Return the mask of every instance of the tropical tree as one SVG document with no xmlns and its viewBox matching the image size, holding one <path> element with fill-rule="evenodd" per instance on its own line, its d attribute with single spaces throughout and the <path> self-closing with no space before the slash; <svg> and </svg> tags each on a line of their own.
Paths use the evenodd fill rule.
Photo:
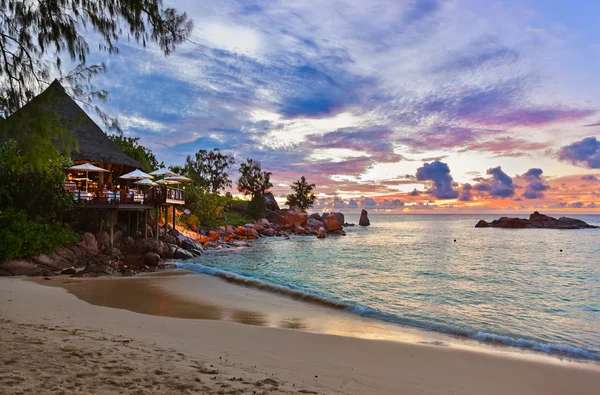
<svg viewBox="0 0 600 395">
<path fill-rule="evenodd" d="M 194 159 L 188 155 L 186 159 L 185 172 L 195 183 L 207 189 L 209 192 L 216 193 L 232 185 L 230 177 L 232 165 L 235 163 L 233 155 L 223 155 L 217 147 L 210 151 L 201 149 L 197 152 Z"/>
<path fill-rule="evenodd" d="M 293 183 L 290 187 L 295 193 L 287 196 L 286 204 L 292 207 L 297 207 L 304 211 L 305 211 L 313 206 L 315 200 L 315 196 L 313 192 L 315 188 L 315 184 L 309 184 L 306 180 L 305 176 L 302 176 L 299 180 Z"/>
<path fill-rule="evenodd" d="M 240 165 L 239 171 L 241 174 L 237 182 L 239 192 L 246 196 L 250 196 L 253 198 L 259 196 L 263 196 L 273 185 L 270 180 L 272 172 L 262 171 L 260 162 L 252 159 L 248 159 Z"/>
<path fill-rule="evenodd" d="M 10 141 L 3 144 L 0 148 L 0 210 L 14 209 L 24 211 L 29 219 L 44 222 L 50 222 L 60 219 L 61 215 L 69 211 L 73 205 L 73 198 L 62 190 L 66 176 L 63 169 L 72 165 L 71 159 L 64 157 L 45 161 L 42 169 L 35 169 L 22 158 L 20 149 L 15 142 Z"/>
<path fill-rule="evenodd" d="M 118 149 L 132 158 L 140 162 L 143 166 L 145 172 L 150 172 L 164 166 L 163 162 L 159 163 L 152 151 L 139 143 L 139 138 L 128 137 L 114 134 L 108 136 L 116 145 Z"/>
<path fill-rule="evenodd" d="M 120 131 L 117 120 L 110 117 L 93 104 L 95 100 L 105 100 L 108 92 L 95 89 L 90 80 L 95 75 L 106 71 L 106 65 L 86 65 L 90 49 L 86 35 L 86 31 L 94 31 L 99 40 L 98 49 L 115 55 L 119 50 L 117 43 L 120 38 L 132 39 L 143 46 L 150 42 L 156 43 L 165 55 L 169 54 L 190 35 L 193 25 L 184 13 L 179 15 L 174 9 L 163 7 L 161 0 L 0 0 L 0 119 L 6 119 L 50 84 L 53 76 L 59 78 L 71 96 L 85 107 L 96 110 L 107 126 Z M 21 144 L 23 158 L 34 158 L 36 153 L 47 154 L 54 146 L 51 141 L 57 140 L 67 146 L 73 146 L 64 130 L 55 131 L 56 126 L 43 116 L 30 117 L 26 130 L 28 134 L 35 134 L 35 144 Z M 0 136 L 15 139 L 19 144 L 23 129 L 0 121 Z M 64 57 L 80 64 L 73 71 L 65 75 L 62 68 Z"/>
<path fill-rule="evenodd" d="M 264 196 L 273 185 L 270 181 L 272 172 L 262 171 L 260 162 L 251 159 L 247 159 L 246 162 L 242 163 L 239 170 L 241 174 L 237 182 L 238 186 L 238 191 L 247 196 L 251 196 L 251 201 L 248 203 L 247 212 L 255 219 L 263 218 L 266 213 L 267 208 Z"/>
</svg>

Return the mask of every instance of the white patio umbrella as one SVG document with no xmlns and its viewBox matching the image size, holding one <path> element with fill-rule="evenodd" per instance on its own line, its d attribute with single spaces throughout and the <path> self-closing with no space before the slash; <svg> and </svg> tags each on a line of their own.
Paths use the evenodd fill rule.
<svg viewBox="0 0 600 395">
<path fill-rule="evenodd" d="M 139 185 L 143 185 L 148 186 L 148 185 L 150 186 L 155 184 L 156 183 L 149 179 L 144 179 L 134 182 Z"/>
<path fill-rule="evenodd" d="M 163 179 L 156 181 L 156 184 L 167 185 L 176 184 L 179 182 L 175 181 L 166 179 Z"/>
<path fill-rule="evenodd" d="M 151 179 L 155 178 L 151 175 L 141 171 L 141 170 L 137 169 L 133 171 L 124 175 L 120 176 L 121 179 L 138 180 L 147 179 Z"/>
<path fill-rule="evenodd" d="M 86 175 L 86 185 L 85 183 L 86 188 L 86 192 L 87 192 L 88 184 L 88 172 L 110 172 L 110 171 L 93 165 L 89 163 L 83 163 L 85 164 L 76 165 L 68 168 L 67 170 L 80 171 L 85 171 Z"/>
<path fill-rule="evenodd" d="M 161 177 L 162 176 L 167 177 L 176 176 L 177 174 L 165 168 L 161 168 L 150 173 L 148 174 L 155 176 Z"/>
<path fill-rule="evenodd" d="M 163 180 L 177 184 L 188 182 L 192 182 L 192 178 L 191 180 L 190 178 L 183 176 L 178 175 L 176 176 L 167 177 Z"/>
<path fill-rule="evenodd" d="M 190 178 L 178 175 L 174 176 L 170 176 L 165 178 L 165 180 L 172 181 L 174 181 L 178 183 L 187 182 L 191 182 L 192 180 Z"/>
</svg>

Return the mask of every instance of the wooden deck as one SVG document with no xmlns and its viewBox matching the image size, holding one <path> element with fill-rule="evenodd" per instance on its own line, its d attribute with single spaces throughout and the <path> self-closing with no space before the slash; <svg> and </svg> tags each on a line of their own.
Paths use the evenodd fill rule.
<svg viewBox="0 0 600 395">
<path fill-rule="evenodd" d="M 145 192 L 133 190 L 105 191 L 73 191 L 74 201 L 83 203 L 83 208 L 98 209 L 118 209 L 141 210 L 162 205 L 181 205 L 185 204 L 185 199 L 184 190 L 164 186 L 159 187 L 152 187 Z"/>
</svg>

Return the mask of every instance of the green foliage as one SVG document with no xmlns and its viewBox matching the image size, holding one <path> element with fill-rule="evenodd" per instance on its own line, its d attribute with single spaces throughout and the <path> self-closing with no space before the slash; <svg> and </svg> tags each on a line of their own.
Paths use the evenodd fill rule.
<svg viewBox="0 0 600 395">
<path fill-rule="evenodd" d="M 185 203 L 185 208 L 198 218 L 200 227 L 213 228 L 219 226 L 221 222 L 220 218 L 226 206 L 227 202 L 222 199 L 218 194 L 210 192 L 205 188 L 198 185 L 193 184 L 186 188 Z"/>
<path fill-rule="evenodd" d="M 211 192 L 216 193 L 232 185 L 230 177 L 231 171 L 231 166 L 235 163 L 234 156 L 222 154 L 217 147 L 211 151 L 201 149 L 195 155 L 194 159 L 188 155 L 186 159 L 186 163 L 183 171 L 189 177 L 198 185 L 202 186 Z"/>
<path fill-rule="evenodd" d="M 180 217 L 180 223 L 185 226 L 189 229 L 193 231 L 197 231 L 200 227 L 200 220 L 197 215 L 193 214 L 185 215 L 185 214 Z"/>
<path fill-rule="evenodd" d="M 226 220 L 224 221 L 227 225 L 231 225 L 235 227 L 239 226 L 243 226 L 249 223 L 253 223 L 254 219 L 247 214 L 234 211 L 226 211 L 225 214 Z"/>
<path fill-rule="evenodd" d="M 265 218 L 267 208 L 265 198 L 261 195 L 257 195 L 252 198 L 248 204 L 247 210 L 249 215 L 256 219 Z"/>
<path fill-rule="evenodd" d="M 262 171 L 260 162 L 248 158 L 247 161 L 242 163 L 239 170 L 241 174 L 237 182 L 238 186 L 238 191 L 246 196 L 250 195 L 251 197 L 263 196 L 273 185 L 270 181 L 272 173 L 270 172 Z"/>
<path fill-rule="evenodd" d="M 114 134 L 108 136 L 116 145 L 118 149 L 132 158 L 140 162 L 143 166 L 145 172 L 151 172 L 161 167 L 165 167 L 163 163 L 159 163 L 151 150 L 139 144 L 139 138 L 128 137 Z"/>
<path fill-rule="evenodd" d="M 296 193 L 287 195 L 286 203 L 290 208 L 295 206 L 299 208 L 303 211 L 307 210 L 313 206 L 315 200 L 315 196 L 313 192 L 315 188 L 315 184 L 308 184 L 304 175 L 299 180 L 293 183 L 290 187 Z"/>
<path fill-rule="evenodd" d="M 90 1 L 70 0 L 34 0 L 28 1 L 2 0 L 0 4 L 0 75 L 2 79 L 2 97 L 8 112 L 12 113 L 35 95 L 46 82 L 52 73 L 61 74 L 62 57 L 66 54 L 71 60 L 85 64 L 90 50 L 86 37 L 86 31 L 94 31 L 99 39 L 98 50 L 117 54 L 119 50 L 115 43 L 122 37 L 131 38 L 145 46 L 150 41 L 157 43 L 164 54 L 168 55 L 189 36 L 193 27 L 192 22 L 188 20 L 186 14 L 177 14 L 173 8 L 163 8 L 161 0 L 95 0 Z"/>
<path fill-rule="evenodd" d="M 45 161 L 43 168 L 37 169 L 28 163 L 26 158 L 22 156 L 19 148 L 15 142 L 10 141 L 0 146 L 0 210 L 11 208 L 25 211 L 29 219 L 41 221 L 53 221 L 59 219 L 61 215 L 71 210 L 73 203 L 72 196 L 62 190 L 65 178 L 64 168 L 72 165 L 71 160 L 64 157 L 52 158 Z"/>
<path fill-rule="evenodd" d="M 67 225 L 56 223 L 41 223 L 28 220 L 26 212 L 11 208 L 0 212 L 0 253 L 0 262 L 13 259 L 38 255 L 44 253 L 50 253 L 62 246 L 74 243 L 79 240 L 79 236 Z"/>
</svg>

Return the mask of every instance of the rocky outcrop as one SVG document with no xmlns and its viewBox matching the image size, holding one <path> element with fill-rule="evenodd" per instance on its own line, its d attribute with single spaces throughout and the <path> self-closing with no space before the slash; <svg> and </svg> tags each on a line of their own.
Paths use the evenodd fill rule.
<svg viewBox="0 0 600 395">
<path fill-rule="evenodd" d="M 269 192 L 264 195 L 264 197 L 267 209 L 273 211 L 279 211 L 280 209 L 276 200 L 271 192 Z"/>
<path fill-rule="evenodd" d="M 43 269 L 39 266 L 31 261 L 21 260 L 13 260 L 4 263 L 0 263 L 0 276 L 31 276 L 40 275 Z"/>
<path fill-rule="evenodd" d="M 320 221 L 322 221 L 322 216 L 318 213 L 312 213 L 309 217 L 310 219 L 314 219 Z"/>
<path fill-rule="evenodd" d="M 368 213 L 366 210 L 362 209 L 359 221 L 359 225 L 362 226 L 370 226 L 370 221 L 368 217 Z"/>
<path fill-rule="evenodd" d="M 590 225 L 583 221 L 577 219 L 565 217 L 561 217 L 557 219 L 537 212 L 537 211 L 530 215 L 529 219 L 518 218 L 502 217 L 489 223 L 481 219 L 474 227 L 481 228 L 495 227 L 504 228 L 511 228 L 515 229 L 522 228 L 538 228 L 561 229 L 571 229 L 594 228 L 598 228 L 598 226 Z"/>
<path fill-rule="evenodd" d="M 339 212 L 333 212 L 329 214 L 331 215 L 335 215 L 338 220 L 338 221 L 342 226 L 345 222 L 345 218 L 343 213 Z"/>
<path fill-rule="evenodd" d="M 282 210 L 283 215 L 286 225 L 295 226 L 300 226 L 302 227 L 306 225 L 308 217 L 307 213 L 303 211 L 296 207 L 286 210 Z"/>
<path fill-rule="evenodd" d="M 337 216 L 332 214 L 327 216 L 323 218 L 323 224 L 326 231 L 331 233 L 340 230 L 342 230 L 342 226 L 340 222 L 339 221 Z"/>
<path fill-rule="evenodd" d="M 322 221 L 317 219 L 309 218 L 307 221 L 307 227 L 318 231 L 320 228 L 324 228 L 324 225 Z"/>
<path fill-rule="evenodd" d="M 318 238 L 326 238 L 326 232 L 325 228 L 322 227 L 318 229 L 317 239 Z"/>
<path fill-rule="evenodd" d="M 278 226 L 284 226 L 286 225 L 286 221 L 284 217 L 281 213 L 276 211 L 268 210 L 266 215 L 266 219 L 271 223 Z"/>
<path fill-rule="evenodd" d="M 161 259 L 159 255 L 153 252 L 149 252 L 144 255 L 144 262 L 146 265 L 154 267 L 159 265 Z"/>
</svg>

